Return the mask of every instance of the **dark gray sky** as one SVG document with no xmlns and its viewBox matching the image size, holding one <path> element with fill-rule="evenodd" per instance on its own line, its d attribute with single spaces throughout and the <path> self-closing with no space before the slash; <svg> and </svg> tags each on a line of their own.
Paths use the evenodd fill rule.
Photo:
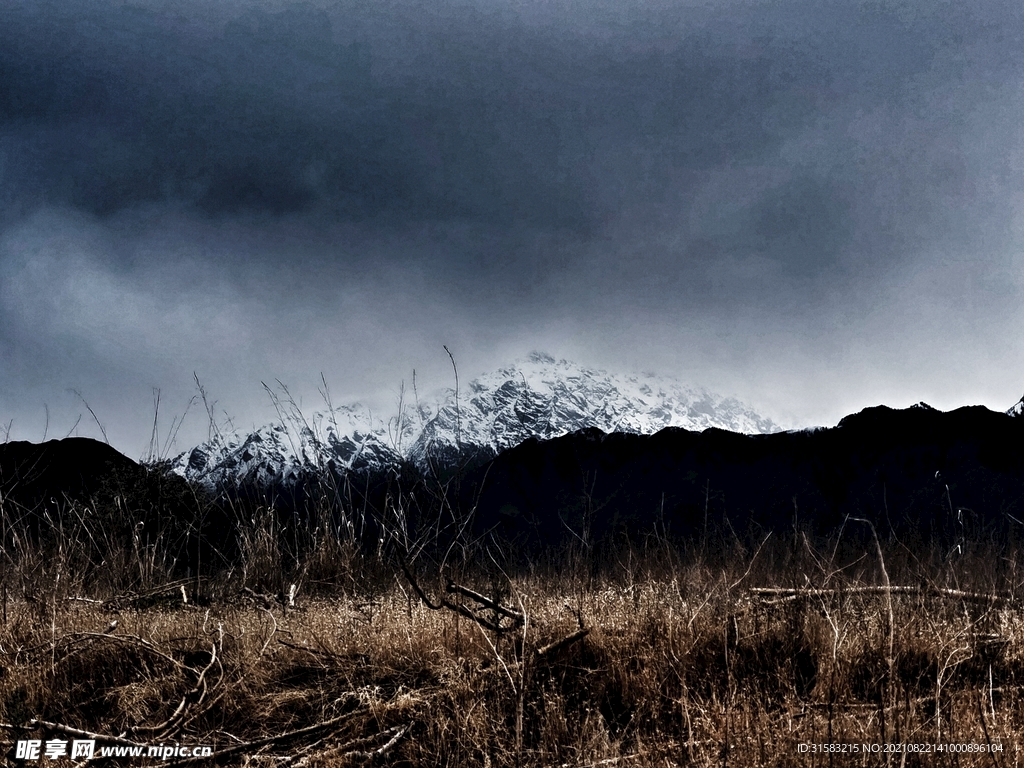
<svg viewBox="0 0 1024 768">
<path fill-rule="evenodd" d="M 786 425 L 834 424 L 844 414 L 872 404 L 1010 407 L 1024 391 L 1024 9 L 1019 2 L 850 1 L 360 0 L 333 2 L 165 0 L 3 0 L 0 4 L 0 422 L 13 422 L 11 438 L 41 440 L 49 408 L 51 436 L 63 436 L 84 412 L 79 434 L 99 434 L 73 389 L 93 407 L 115 446 L 138 457 L 151 434 L 153 387 L 162 388 L 165 422 L 194 393 L 193 371 L 239 427 L 269 421 L 274 414 L 259 381 L 283 380 L 309 409 L 322 371 L 338 401 L 361 398 L 387 411 L 414 368 L 423 391 L 452 383 L 447 343 L 466 378 L 536 350 L 623 372 L 649 370 L 739 396 Z M 206 435 L 205 421 L 194 410 L 181 439 Z"/>
</svg>

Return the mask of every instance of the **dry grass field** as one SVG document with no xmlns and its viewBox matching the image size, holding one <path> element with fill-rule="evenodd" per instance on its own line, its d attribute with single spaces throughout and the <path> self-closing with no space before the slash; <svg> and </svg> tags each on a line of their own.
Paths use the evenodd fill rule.
<svg viewBox="0 0 1024 768">
<path fill-rule="evenodd" d="M 1010 766 L 1019 764 L 1024 732 L 1024 606 L 1020 601 L 1024 562 L 1009 542 L 975 544 L 949 558 L 933 547 L 909 548 L 894 540 L 817 541 L 795 531 L 742 542 L 735 536 L 683 546 L 648 538 L 642 546 L 626 543 L 598 565 L 582 547 L 536 566 L 510 572 L 494 550 L 444 571 L 377 553 L 363 554 L 329 536 L 314 537 L 301 553 L 286 550 L 269 516 L 250 515 L 241 532 L 239 561 L 184 580 L 157 549 L 133 543 L 96 555 L 98 527 L 63 528 L 34 546 L 10 531 L 5 542 L 0 647 L 0 715 L 9 765 L 29 765 L 14 752 L 17 740 L 93 738 L 99 746 L 209 745 L 215 756 L 201 759 L 108 757 L 96 764 L 299 766 L 396 765 L 453 766 Z"/>
</svg>

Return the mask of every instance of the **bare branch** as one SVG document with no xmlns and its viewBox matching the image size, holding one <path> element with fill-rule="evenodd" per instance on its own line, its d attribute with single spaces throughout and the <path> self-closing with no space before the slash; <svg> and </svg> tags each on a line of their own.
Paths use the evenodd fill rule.
<svg viewBox="0 0 1024 768">
<path fill-rule="evenodd" d="M 124 738 L 91 732 L 75 728 L 59 723 L 42 720 L 34 718 L 30 722 L 30 727 L 38 727 L 75 736 L 127 746 L 140 748 L 144 748 L 144 745 Z"/>
<path fill-rule="evenodd" d="M 883 595 L 889 593 L 955 598 L 973 602 L 986 602 L 1003 604 L 1012 603 L 1012 597 L 1003 595 L 979 593 L 947 588 L 912 586 L 881 586 L 860 586 L 824 589 L 814 588 L 787 588 L 763 587 L 749 588 L 749 592 L 756 595 L 777 596 L 783 601 L 793 600 L 807 597 L 828 596 L 851 594 L 868 594 Z"/>
<path fill-rule="evenodd" d="M 537 656 L 546 656 L 554 653 L 585 638 L 592 631 L 588 628 L 584 628 L 573 633 L 556 641 L 544 646 L 537 650 Z"/>
<path fill-rule="evenodd" d="M 464 586 L 449 582 L 446 589 L 447 593 L 457 593 L 474 600 L 492 610 L 503 615 L 512 620 L 518 625 L 522 624 L 525 620 L 523 614 L 514 611 L 503 606 L 491 599 Z"/>
</svg>

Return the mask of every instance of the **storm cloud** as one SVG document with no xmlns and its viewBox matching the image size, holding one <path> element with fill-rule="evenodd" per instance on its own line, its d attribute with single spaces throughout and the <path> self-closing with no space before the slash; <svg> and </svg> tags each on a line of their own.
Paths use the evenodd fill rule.
<svg viewBox="0 0 1024 768">
<path fill-rule="evenodd" d="M 386 402 L 414 367 L 437 385 L 448 383 L 446 343 L 469 375 L 537 348 L 610 368 L 651 369 L 741 396 L 788 423 L 832 423 L 850 410 L 881 402 L 1010 406 L 1024 388 L 1023 312 L 1024 10 L 1011 2 L 606 2 L 602 0 L 331 3 L 65 0 L 4 4 L 0 19 L 0 418 L 22 437 L 41 438 L 44 402 L 70 428 L 82 392 L 128 450 L 144 443 L 152 386 L 184 403 L 196 371 L 240 421 L 264 418 L 261 380 L 281 379 L 312 397 L 322 371 L 344 396 Z"/>
</svg>

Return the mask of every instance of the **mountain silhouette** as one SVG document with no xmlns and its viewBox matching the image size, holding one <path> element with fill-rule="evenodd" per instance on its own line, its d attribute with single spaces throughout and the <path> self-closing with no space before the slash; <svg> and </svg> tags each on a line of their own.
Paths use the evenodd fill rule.
<svg viewBox="0 0 1024 768">
<path fill-rule="evenodd" d="M 54 537 L 86 538 L 101 549 L 134 541 L 139 546 L 162 546 L 182 569 L 197 562 L 209 563 L 214 556 L 231 553 L 235 537 L 225 511 L 163 466 L 142 466 L 105 443 L 88 438 L 73 437 L 36 444 L 19 440 L 0 444 L 0 511 L 3 517 L 5 537 L 26 536 L 42 542 Z M 14 538 L 2 544 L 9 546 Z"/>
<path fill-rule="evenodd" d="M 548 441 L 529 440 L 503 454 L 463 484 L 462 506 L 475 508 L 474 529 L 541 546 L 578 539 L 593 541 L 658 529 L 685 537 L 711 530 L 731 530 L 738 533 L 804 529 L 820 533 L 833 532 L 851 518 L 868 520 L 882 533 L 949 542 L 990 529 L 1011 530 L 1024 524 L 1024 481 L 1024 419 L 974 406 L 943 413 L 922 404 L 901 411 L 879 405 L 843 419 L 837 426 L 754 436 L 713 429 L 698 432 L 669 428 L 652 435 L 610 434 L 591 429 Z"/>
<path fill-rule="evenodd" d="M 836 427 L 749 435 L 715 428 L 696 431 L 671 426 L 653 434 L 607 433 L 593 427 L 547 440 L 531 437 L 475 467 L 418 468 L 409 461 L 357 483 L 334 484 L 330 503 L 336 515 L 359 513 L 367 522 L 359 533 L 376 543 L 387 531 L 398 505 L 411 535 L 448 530 L 514 544 L 523 557 L 576 541 L 592 547 L 654 533 L 682 540 L 714 534 L 754 539 L 773 531 L 803 530 L 818 534 L 870 535 L 869 521 L 880 536 L 899 536 L 904 543 L 954 546 L 982 536 L 1012 543 L 1024 525 L 1024 418 L 974 405 L 943 413 L 922 403 L 907 409 L 872 407 L 842 419 Z M 119 519 L 127 536 L 140 521 L 152 535 L 186 536 L 202 492 L 164 467 L 142 467 L 103 443 L 82 437 L 40 444 L 8 443 L 0 446 L 0 501 L 6 521 L 44 530 L 44 513 L 60 514 L 60 509 L 76 502 L 98 510 L 125 510 Z M 328 487 L 314 485 L 273 499 L 287 519 L 300 526 Z M 211 505 L 202 533 L 218 551 L 229 552 L 233 538 L 229 517 Z"/>
<path fill-rule="evenodd" d="M 60 440 L 52 440 L 39 444 L 22 441 L 16 441 L 0 444 L 0 493 L 5 504 L 12 504 L 25 509 L 35 509 L 41 505 L 63 503 L 67 501 L 86 502 L 118 476 L 135 476 L 143 470 L 139 465 L 107 444 L 88 438 L 70 437 Z"/>
</svg>

